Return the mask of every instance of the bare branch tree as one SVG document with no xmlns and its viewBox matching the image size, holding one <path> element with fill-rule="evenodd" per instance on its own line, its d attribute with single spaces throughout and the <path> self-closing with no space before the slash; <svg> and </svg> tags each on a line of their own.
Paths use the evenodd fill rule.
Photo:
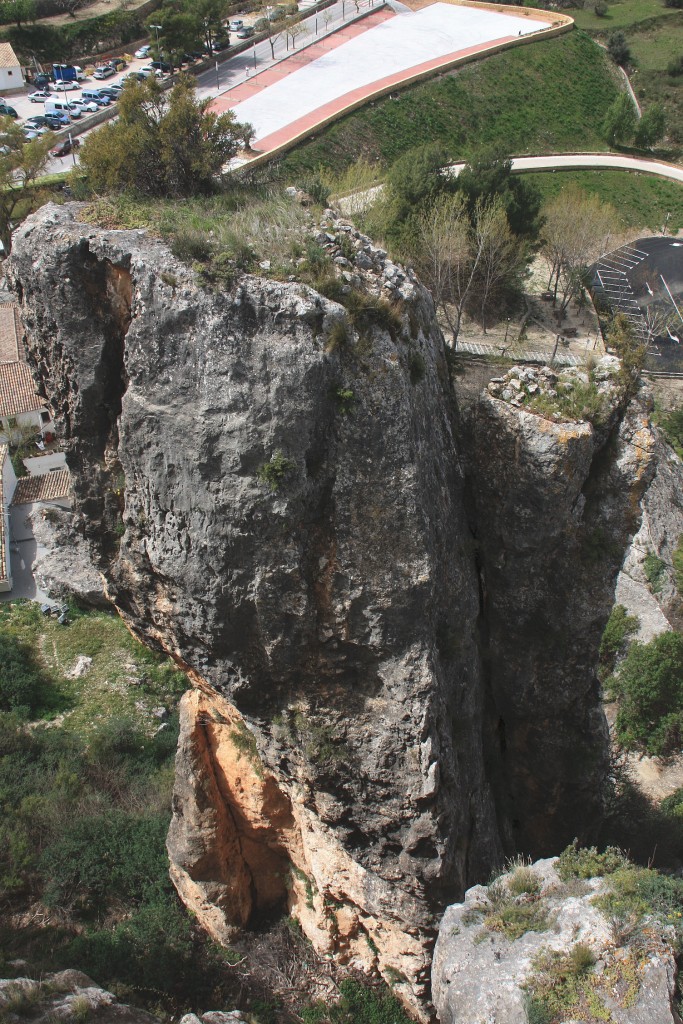
<svg viewBox="0 0 683 1024">
<path fill-rule="evenodd" d="M 610 247 L 610 241 L 617 233 L 619 226 L 617 212 L 612 206 L 601 202 L 598 197 L 584 194 L 579 189 L 567 189 L 544 206 L 541 252 L 549 267 L 548 288 L 553 290 L 553 300 L 555 305 L 560 294 L 560 308 L 564 311 L 583 285 L 585 267 Z"/>
<path fill-rule="evenodd" d="M 519 276 L 526 265 L 527 257 L 525 244 L 513 235 L 510 229 L 505 210 L 501 198 L 497 198 L 488 203 L 478 200 L 475 207 L 473 230 L 475 242 L 474 247 L 480 254 L 476 285 L 479 316 L 484 333 L 486 333 L 487 315 L 491 305 L 498 296 L 502 287 L 513 283 Z"/>
<path fill-rule="evenodd" d="M 418 272 L 432 292 L 435 302 L 440 309 L 451 333 L 453 348 L 457 346 L 463 313 L 474 284 L 482 253 L 482 241 L 471 228 L 463 197 L 458 193 L 443 198 L 422 215 L 418 223 L 416 252 L 414 262 Z"/>
</svg>

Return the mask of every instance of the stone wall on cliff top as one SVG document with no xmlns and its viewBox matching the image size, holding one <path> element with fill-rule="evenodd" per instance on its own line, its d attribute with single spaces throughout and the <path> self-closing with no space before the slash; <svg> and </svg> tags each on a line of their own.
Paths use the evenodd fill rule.
<svg viewBox="0 0 683 1024">
<path fill-rule="evenodd" d="M 431 298 L 417 281 L 348 225 L 327 217 L 316 238 L 334 254 L 338 234 L 356 258 L 337 257 L 346 281 L 394 303 L 356 330 L 347 323 L 345 309 L 304 285 L 243 275 L 229 290 L 211 290 L 146 232 L 106 230 L 79 222 L 79 207 L 45 206 L 17 231 L 8 273 L 21 302 L 28 356 L 66 439 L 78 510 L 115 604 L 133 630 L 186 665 L 198 688 L 183 699 L 170 851 L 174 883 L 209 931 L 220 940 L 275 908 L 289 906 L 317 947 L 383 971 L 414 1006 L 426 998 L 435 921 L 443 907 L 519 845 L 541 855 L 587 833 L 599 809 L 608 748 L 594 671 L 598 641 L 612 603 L 613 580 L 638 518 L 639 498 L 651 475 L 647 410 L 640 406 L 596 432 L 588 423 L 554 423 L 488 396 L 460 423 Z"/>
</svg>

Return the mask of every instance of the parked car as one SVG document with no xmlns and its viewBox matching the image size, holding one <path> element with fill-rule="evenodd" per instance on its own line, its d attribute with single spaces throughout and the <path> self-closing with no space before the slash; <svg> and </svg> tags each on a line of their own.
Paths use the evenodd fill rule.
<svg viewBox="0 0 683 1024">
<path fill-rule="evenodd" d="M 33 83 L 37 89 L 41 89 L 50 85 L 51 85 L 52 81 L 49 75 L 45 73 L 40 73 L 35 75 L 33 79 Z"/>
<path fill-rule="evenodd" d="M 243 19 L 231 19 L 228 27 L 230 32 L 239 32 L 244 26 Z"/>
<path fill-rule="evenodd" d="M 64 157 L 79 147 L 80 143 L 79 139 L 74 139 L 66 138 L 57 143 L 57 144 L 54 148 L 50 150 L 50 156 L 55 157 Z"/>
<path fill-rule="evenodd" d="M 127 73 L 122 77 L 120 81 L 125 85 L 126 82 L 131 80 L 134 81 L 144 81 L 149 75 L 141 73 L 138 69 Z"/>
<path fill-rule="evenodd" d="M 46 126 L 31 126 L 25 125 L 22 127 L 27 138 L 32 139 L 49 133 L 49 128 Z"/>
<path fill-rule="evenodd" d="M 39 90 L 28 95 L 29 100 L 33 103 L 44 103 L 47 99 L 51 98 L 51 93 L 47 90 Z"/>
<path fill-rule="evenodd" d="M 73 81 L 56 81 L 53 87 L 54 91 L 64 92 L 77 90 L 81 88 L 77 82 Z"/>
<path fill-rule="evenodd" d="M 163 61 L 152 61 L 149 66 L 154 69 L 161 72 L 166 74 L 172 71 L 171 65 Z"/>
<path fill-rule="evenodd" d="M 144 45 L 135 52 L 135 57 L 139 59 L 146 59 L 149 55 L 152 49 L 152 45 Z"/>
<path fill-rule="evenodd" d="M 52 115 L 38 115 L 27 120 L 24 125 L 24 128 L 32 128 L 45 127 L 54 130 L 59 130 L 62 126 L 60 120 Z"/>
<path fill-rule="evenodd" d="M 123 58 L 119 57 L 113 57 L 109 62 L 110 65 L 118 71 L 119 71 L 127 67 L 127 62 Z"/>
<path fill-rule="evenodd" d="M 100 109 L 100 105 L 94 101 L 91 100 L 87 101 L 80 99 L 76 102 L 84 115 L 95 113 Z"/>
<path fill-rule="evenodd" d="M 144 75 L 146 77 L 150 77 L 155 76 L 158 78 L 163 77 L 163 72 L 155 68 L 151 65 L 147 65 L 140 69 L 139 68 L 138 74 Z"/>
<path fill-rule="evenodd" d="M 106 87 L 100 87 L 98 91 L 99 91 L 100 95 L 108 96 L 112 102 L 115 102 L 119 97 L 122 90 L 121 88 L 116 88 L 112 86 L 108 86 Z"/>
<path fill-rule="evenodd" d="M 49 114 L 51 115 L 46 115 L 47 127 L 54 131 L 58 131 L 70 123 L 68 117 L 66 117 L 62 114 Z"/>
<path fill-rule="evenodd" d="M 244 26 L 238 30 L 236 34 L 238 39 L 244 39 L 249 38 L 255 34 L 255 30 L 253 26 Z"/>
<path fill-rule="evenodd" d="M 15 119 L 19 117 L 16 109 L 6 104 L 0 104 L 0 116 L 8 116 Z"/>
<path fill-rule="evenodd" d="M 114 76 L 116 74 L 116 70 L 110 65 L 103 65 L 95 70 L 92 77 L 97 80 L 104 80 Z"/>
<path fill-rule="evenodd" d="M 192 64 L 198 59 L 201 59 L 201 54 L 199 58 L 198 58 L 196 54 L 188 53 L 183 53 L 179 63 L 182 64 Z"/>
</svg>

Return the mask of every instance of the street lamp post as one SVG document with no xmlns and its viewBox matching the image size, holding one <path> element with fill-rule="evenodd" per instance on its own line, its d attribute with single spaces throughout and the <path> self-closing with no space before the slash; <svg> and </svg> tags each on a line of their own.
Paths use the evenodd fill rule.
<svg viewBox="0 0 683 1024">
<path fill-rule="evenodd" d="M 157 59 L 160 59 L 159 40 L 159 31 L 163 30 L 163 25 L 152 24 L 148 27 L 155 30 L 156 37 L 156 41 Z"/>
</svg>

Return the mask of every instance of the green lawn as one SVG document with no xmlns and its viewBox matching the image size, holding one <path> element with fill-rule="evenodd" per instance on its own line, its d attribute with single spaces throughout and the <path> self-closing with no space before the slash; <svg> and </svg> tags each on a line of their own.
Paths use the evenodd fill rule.
<svg viewBox="0 0 683 1024">
<path fill-rule="evenodd" d="M 615 73 L 604 53 L 586 34 L 575 31 L 557 38 L 506 51 L 401 92 L 398 99 L 381 99 L 337 122 L 284 157 L 281 165 L 286 175 L 295 176 L 311 172 L 321 165 L 340 171 L 362 156 L 386 167 L 411 148 L 427 142 L 442 141 L 452 158 L 466 157 L 486 145 L 494 144 L 513 154 L 557 152 L 607 148 L 598 131 L 604 112 L 619 92 Z"/>
<path fill-rule="evenodd" d="M 672 18 L 679 12 L 671 8 L 665 8 L 662 0 L 622 0 L 615 2 L 608 0 L 608 10 L 605 16 L 599 17 L 594 14 L 593 4 L 589 4 L 583 8 L 570 9 L 566 12 L 574 19 L 577 27 L 593 34 L 604 34 L 618 29 L 627 30 L 647 20 L 655 18 Z"/>
<path fill-rule="evenodd" d="M 0 639 L 6 644 L 17 642 L 33 653 L 34 664 L 42 674 L 43 685 L 42 706 L 47 709 L 47 717 L 64 712 L 64 727 L 85 736 L 111 717 L 132 719 L 141 729 L 153 731 L 160 723 L 151 713 L 154 708 L 165 706 L 170 711 L 174 709 L 180 695 L 189 685 L 185 675 L 177 670 L 171 661 L 160 657 L 141 644 L 131 635 L 118 615 L 102 611 L 83 614 L 74 609 L 69 626 L 60 626 L 53 617 L 43 617 L 38 606 L 31 602 L 13 602 L 0 605 Z M 75 678 L 71 675 L 80 655 L 92 659 L 85 673 Z"/>
<path fill-rule="evenodd" d="M 558 171 L 550 173 L 540 173 L 525 175 L 541 192 L 546 199 L 558 194 L 563 188 L 574 185 L 586 192 L 595 193 L 603 200 L 616 206 L 626 227 L 647 228 L 655 232 L 660 232 L 667 213 L 671 215 L 667 226 L 670 232 L 683 228 L 683 186 L 645 175 L 619 171 Z"/>
<path fill-rule="evenodd" d="M 605 17 L 595 17 L 593 0 L 588 0 L 587 5 L 580 9 L 570 9 L 566 12 L 574 18 L 577 26 L 604 42 L 612 31 L 619 30 L 624 32 L 630 48 L 634 69 L 632 84 L 644 110 L 651 103 L 659 101 L 664 103 L 667 115 L 667 133 L 674 152 L 678 152 L 683 142 L 683 78 L 671 78 L 667 73 L 667 66 L 672 59 L 683 54 L 683 11 L 664 7 L 664 0 L 608 0 L 608 11 Z"/>
</svg>

